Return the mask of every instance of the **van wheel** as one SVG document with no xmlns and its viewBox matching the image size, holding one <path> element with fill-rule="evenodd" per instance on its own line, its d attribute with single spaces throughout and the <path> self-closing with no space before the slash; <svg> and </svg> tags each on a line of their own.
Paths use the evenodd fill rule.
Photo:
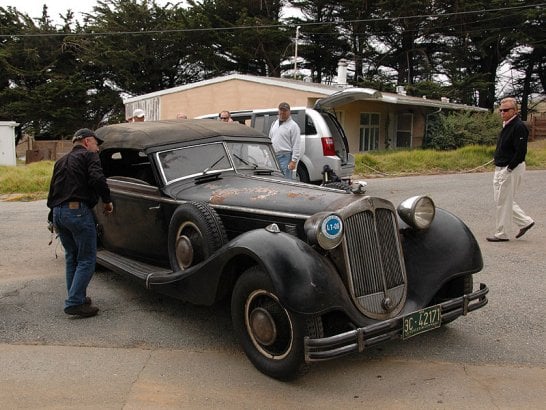
<svg viewBox="0 0 546 410">
<path fill-rule="evenodd" d="M 213 253 L 227 242 L 227 236 L 221 220 L 214 209 L 205 203 L 199 202 L 190 202 L 179 206 L 175 211 L 170 221 L 168 237 L 168 250 L 171 267 L 174 271 L 184 270 L 207 259 Z"/>
<path fill-rule="evenodd" d="M 297 180 L 301 182 L 308 183 L 310 182 L 310 179 L 309 174 L 305 166 L 299 161 L 297 167 L 296 174 Z"/>
</svg>

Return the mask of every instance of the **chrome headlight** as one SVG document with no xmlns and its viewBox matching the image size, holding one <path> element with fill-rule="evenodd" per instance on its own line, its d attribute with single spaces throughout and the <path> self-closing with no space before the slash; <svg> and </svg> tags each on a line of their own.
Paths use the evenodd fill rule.
<svg viewBox="0 0 546 410">
<path fill-rule="evenodd" d="M 321 212 L 310 217 L 305 223 L 304 227 L 307 237 L 312 244 L 318 244 L 322 249 L 329 250 L 336 248 L 341 242 L 343 237 L 343 223 L 341 217 L 336 214 L 328 212 Z"/>
<path fill-rule="evenodd" d="M 405 200 L 398 206 L 397 211 L 401 219 L 410 226 L 416 229 L 423 230 L 428 228 L 431 224 L 435 215 L 435 205 L 431 198 L 427 196 L 415 196 Z"/>
</svg>

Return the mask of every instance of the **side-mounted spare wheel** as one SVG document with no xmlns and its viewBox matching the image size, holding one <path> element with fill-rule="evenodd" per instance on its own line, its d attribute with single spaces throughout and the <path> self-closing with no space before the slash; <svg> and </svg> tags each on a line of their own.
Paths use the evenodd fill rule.
<svg viewBox="0 0 546 410">
<path fill-rule="evenodd" d="M 308 318 L 294 313 L 285 308 L 274 290 L 269 276 L 259 266 L 254 266 L 245 271 L 237 281 L 233 291 L 231 306 L 232 319 L 235 332 L 248 358 L 258 370 L 271 377 L 282 380 L 292 379 L 306 372 L 308 366 L 304 359 L 304 337 L 308 336 L 314 338 L 323 336 L 322 320 L 318 316 Z"/>
<path fill-rule="evenodd" d="M 227 236 L 224 227 L 220 218 L 214 209 L 205 203 L 199 202 L 191 202 L 180 205 L 175 211 L 171 219 L 169 227 L 168 239 L 169 257 L 171 266 L 174 271 L 184 270 L 207 259 L 213 253 L 221 247 L 227 242 Z"/>
</svg>

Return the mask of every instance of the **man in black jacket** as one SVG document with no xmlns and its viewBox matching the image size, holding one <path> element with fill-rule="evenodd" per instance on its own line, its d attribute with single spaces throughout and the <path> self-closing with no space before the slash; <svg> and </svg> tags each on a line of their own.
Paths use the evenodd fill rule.
<svg viewBox="0 0 546 410">
<path fill-rule="evenodd" d="M 91 304 L 91 300 L 86 294 L 87 287 L 95 271 L 97 244 L 96 225 L 92 209 L 97 204 L 100 196 L 103 203 L 103 213 L 108 214 L 113 213 L 113 205 L 111 201 L 110 192 L 98 156 L 98 145 L 102 142 L 91 129 L 84 128 L 77 131 L 72 139 L 74 146 L 71 152 L 64 156 L 55 163 L 47 202 L 47 206 L 52 210 L 52 222 L 65 250 L 66 280 L 68 295 L 64 305 L 65 314 L 87 317 L 96 315 L 99 309 Z"/>
<path fill-rule="evenodd" d="M 501 101 L 499 110 L 503 121 L 503 128 L 498 138 L 494 159 L 496 165 L 493 184 L 494 188 L 494 198 L 496 205 L 496 231 L 494 235 L 486 238 L 489 242 L 504 242 L 509 240 L 508 235 L 510 231 L 512 220 L 520 228 L 515 238 L 519 238 L 535 225 L 535 221 L 524 213 L 515 201 L 516 193 L 521 183 L 522 176 L 525 171 L 525 157 L 527 152 L 528 130 L 519 117 L 517 103 L 514 98 L 506 98 Z"/>
</svg>

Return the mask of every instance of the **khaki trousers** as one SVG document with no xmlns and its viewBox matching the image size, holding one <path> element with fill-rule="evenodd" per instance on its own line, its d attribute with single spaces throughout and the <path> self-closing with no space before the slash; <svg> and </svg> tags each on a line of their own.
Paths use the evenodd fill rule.
<svg viewBox="0 0 546 410">
<path fill-rule="evenodd" d="M 508 240 L 508 236 L 511 232 L 511 227 L 512 221 L 520 228 L 527 226 L 533 222 L 532 218 L 526 215 L 522 209 L 518 205 L 515 201 L 515 197 L 521 183 L 522 176 L 526 169 L 525 162 L 522 162 L 509 173 L 506 167 L 496 167 L 493 180 L 494 192 L 494 200 L 496 204 L 496 228 L 495 237 Z"/>
</svg>

